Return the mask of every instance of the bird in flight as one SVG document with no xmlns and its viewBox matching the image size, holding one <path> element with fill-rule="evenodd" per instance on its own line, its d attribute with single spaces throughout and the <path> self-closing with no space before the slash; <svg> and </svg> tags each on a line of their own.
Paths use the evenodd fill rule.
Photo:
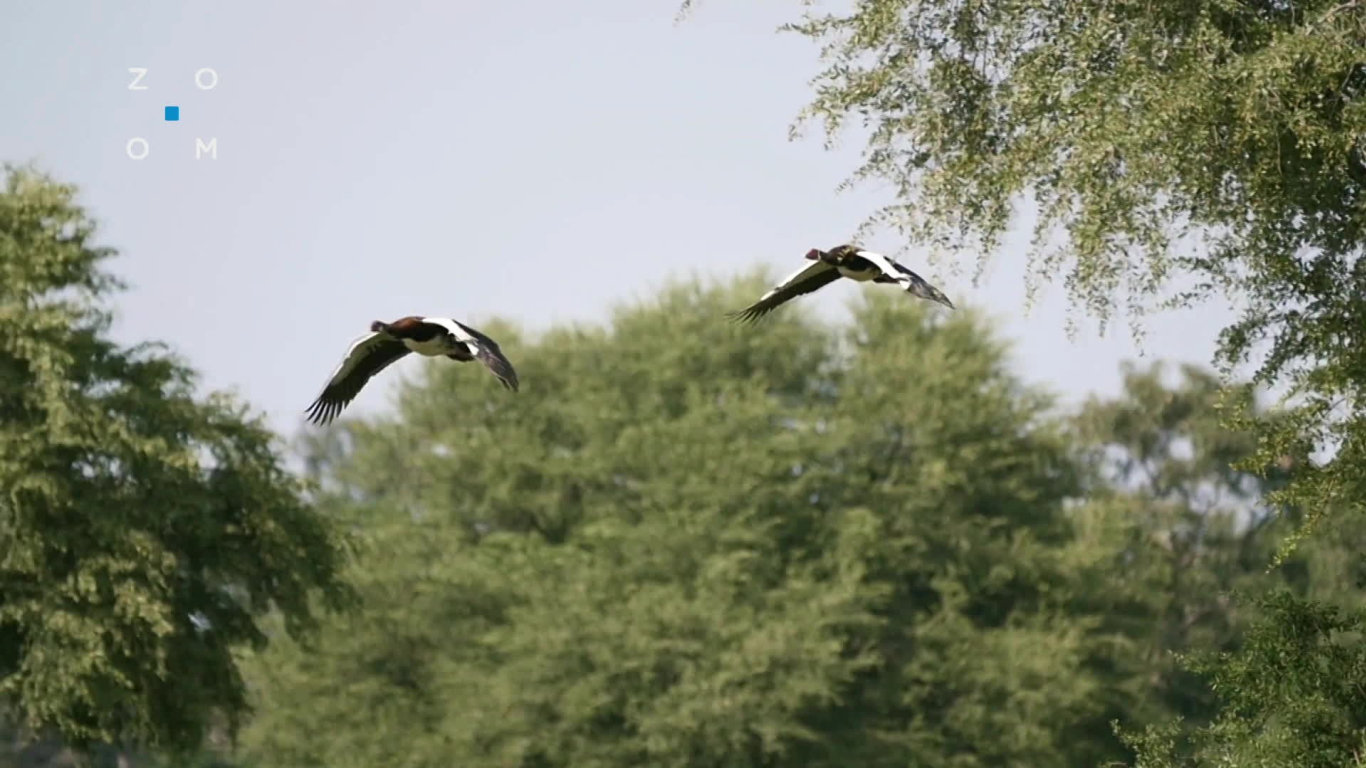
<svg viewBox="0 0 1366 768">
<path fill-rule="evenodd" d="M 951 309 L 955 306 L 940 290 L 909 269 L 889 257 L 845 243 L 825 251 L 814 248 L 807 252 L 804 258 L 816 262 L 790 275 L 747 308 L 727 314 L 730 318 L 744 322 L 756 321 L 782 304 L 798 296 L 810 293 L 842 277 L 857 281 L 900 285 L 908 294 L 939 303 Z"/>
<path fill-rule="evenodd" d="M 308 420 L 320 425 L 326 424 L 336 418 L 372 377 L 388 366 L 411 352 L 430 357 L 444 356 L 460 362 L 479 360 L 494 374 L 507 389 L 516 392 L 519 385 L 516 372 L 495 341 L 474 328 L 449 318 L 408 316 L 389 323 L 373 321 L 370 332 L 354 340 L 318 397 L 307 409 Z"/>
</svg>

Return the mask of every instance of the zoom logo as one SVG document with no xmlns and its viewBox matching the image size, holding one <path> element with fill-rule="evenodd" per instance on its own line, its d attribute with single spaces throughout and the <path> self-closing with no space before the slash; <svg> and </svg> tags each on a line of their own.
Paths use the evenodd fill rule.
<svg viewBox="0 0 1366 768">
<path fill-rule="evenodd" d="M 208 158 L 216 161 L 218 152 L 217 137 L 211 137 L 206 140 L 202 137 L 194 136 L 194 159 Z M 218 84 L 220 78 L 214 69 L 205 67 L 193 72 L 193 85 L 200 90 L 207 91 L 213 90 Z M 152 149 L 150 142 L 144 137 L 134 137 L 128 140 L 125 150 L 128 157 L 134 160 L 142 160 L 148 157 Z M 142 67 L 129 67 L 128 71 L 131 77 L 128 89 L 134 91 L 142 91 L 149 90 L 149 85 L 145 83 L 150 69 Z M 181 107 L 175 103 L 163 106 L 162 115 L 164 122 L 177 123 L 182 120 Z"/>
</svg>

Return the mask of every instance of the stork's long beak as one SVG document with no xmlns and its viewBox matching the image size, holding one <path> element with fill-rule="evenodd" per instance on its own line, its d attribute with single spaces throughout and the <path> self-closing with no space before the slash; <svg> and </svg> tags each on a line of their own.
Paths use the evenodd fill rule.
<svg viewBox="0 0 1366 768">
<path fill-rule="evenodd" d="M 935 300 L 950 309 L 955 309 L 955 305 L 945 296 L 941 293 L 936 296 Z"/>
</svg>

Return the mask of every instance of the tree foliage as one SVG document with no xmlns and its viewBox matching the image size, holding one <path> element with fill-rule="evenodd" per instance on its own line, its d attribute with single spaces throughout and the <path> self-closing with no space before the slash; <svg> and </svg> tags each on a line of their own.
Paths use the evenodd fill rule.
<svg viewBox="0 0 1366 768">
<path fill-rule="evenodd" d="M 1222 423 L 1237 432 L 1257 433 L 1256 452 L 1242 466 L 1277 475 L 1266 501 L 1289 522 L 1317 524 L 1331 512 L 1333 533 L 1360 542 L 1366 482 L 1366 325 L 1366 78 L 1366 5 L 1359 0 L 1134 2 L 856 0 L 848 11 L 809 14 L 788 28 L 820 42 L 825 63 L 805 118 L 819 120 L 833 137 L 851 117 L 861 117 L 869 135 L 863 164 L 852 180 L 892 181 L 897 199 L 875 218 L 921 244 L 994 251 L 1024 201 L 1035 211 L 1030 279 L 1063 281 L 1073 298 L 1106 321 L 1123 308 L 1139 313 L 1222 295 L 1233 300 L 1242 315 L 1221 334 L 1217 358 L 1228 372 L 1250 362 L 1257 382 L 1277 388 L 1291 405 L 1272 419 L 1250 420 L 1247 411 L 1226 413 Z M 1334 734 L 1332 750 L 1276 746 L 1265 740 L 1300 712 L 1316 711 L 1313 668 L 1319 655 L 1354 654 L 1355 629 L 1322 612 L 1323 603 L 1282 597 L 1257 628 L 1252 648 L 1203 668 L 1223 687 L 1219 722 L 1200 732 L 1226 751 L 1186 753 L 1209 764 L 1274 765 L 1342 764 L 1358 747 Z M 1287 580 L 1330 602 L 1359 604 L 1361 556 L 1342 542 L 1300 540 L 1306 526 L 1288 538 L 1308 550 L 1297 563 L 1282 562 Z M 1258 702 L 1265 719 L 1248 720 L 1246 705 L 1258 695 L 1251 671 L 1274 660 L 1281 689 Z M 1348 685 L 1332 706 L 1360 710 Z M 1204 516 L 1185 529 L 1208 531 Z"/>
<path fill-rule="evenodd" d="M 1074 298 L 1105 320 L 1123 306 L 1141 313 L 1160 303 L 1183 304 L 1221 293 L 1238 301 L 1243 315 L 1221 335 L 1219 356 L 1227 365 L 1256 362 L 1256 379 L 1298 396 L 1299 409 L 1273 432 L 1259 458 L 1265 464 L 1290 454 L 1302 467 L 1294 493 L 1311 517 L 1361 498 L 1366 409 L 1363 405 L 1366 287 L 1366 52 L 1366 7 L 1359 0 L 1294 2 L 1219 0 L 1153 4 L 1116 0 L 1021 0 L 1017 2 L 858 0 L 847 13 L 813 13 L 789 28 L 821 42 L 826 67 L 814 82 L 816 97 L 805 115 L 835 134 L 850 117 L 861 117 L 869 132 L 864 164 L 854 178 L 892 181 L 897 199 L 878 217 L 916 242 L 982 249 L 984 260 L 1013 221 L 1017 204 L 1030 198 L 1036 211 L 1031 278 L 1063 281 Z M 1315 450 L 1336 451 L 1336 460 L 1318 469 L 1302 461 Z"/>
<path fill-rule="evenodd" d="M 27 169 L 7 169 L 0 198 L 0 694 L 8 713 L 32 733 L 53 733 L 78 745 L 96 741 L 142 744 L 173 750 L 197 748 L 207 728 L 222 721 L 231 727 L 245 710 L 244 688 L 234 651 L 264 642 L 261 615 L 278 608 L 292 631 L 310 624 L 318 613 L 313 598 L 341 599 L 342 544 L 331 526 L 303 501 L 301 484 L 284 469 L 271 433 L 226 396 L 195 397 L 193 372 L 155 343 L 123 348 L 107 338 L 110 316 L 103 303 L 120 283 L 101 267 L 113 251 L 93 244 L 94 225 L 73 199 L 73 190 Z"/>
<path fill-rule="evenodd" d="M 1366 718 L 1361 703 L 1361 690 L 1366 684 L 1366 645 L 1360 641 L 1366 626 L 1366 614 L 1276 592 L 1258 600 L 1267 610 L 1267 618 L 1253 626 L 1242 649 L 1232 653 L 1199 655 L 1191 667 L 1208 675 L 1224 706 L 1214 724 L 1190 734 L 1181 733 L 1178 723 L 1155 726 L 1127 738 L 1141 754 L 1135 768 L 1196 768 L 1233 765 L 1250 768 L 1348 768 L 1366 765 Z"/>
</svg>

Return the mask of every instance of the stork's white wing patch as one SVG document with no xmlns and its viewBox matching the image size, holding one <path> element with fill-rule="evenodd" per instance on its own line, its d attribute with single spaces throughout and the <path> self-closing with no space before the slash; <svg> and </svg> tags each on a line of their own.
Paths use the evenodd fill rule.
<svg viewBox="0 0 1366 768">
<path fill-rule="evenodd" d="M 910 281 L 908 277 L 894 266 L 891 260 L 887 257 L 881 254 L 875 252 L 864 250 L 859 250 L 857 254 L 875 265 L 887 276 L 902 282 Z"/>
<path fill-rule="evenodd" d="M 376 332 L 370 332 L 354 339 L 348 348 L 342 360 L 337 366 L 329 378 L 329 383 L 338 381 L 346 377 L 365 357 L 368 351 L 382 334 Z"/>
</svg>

